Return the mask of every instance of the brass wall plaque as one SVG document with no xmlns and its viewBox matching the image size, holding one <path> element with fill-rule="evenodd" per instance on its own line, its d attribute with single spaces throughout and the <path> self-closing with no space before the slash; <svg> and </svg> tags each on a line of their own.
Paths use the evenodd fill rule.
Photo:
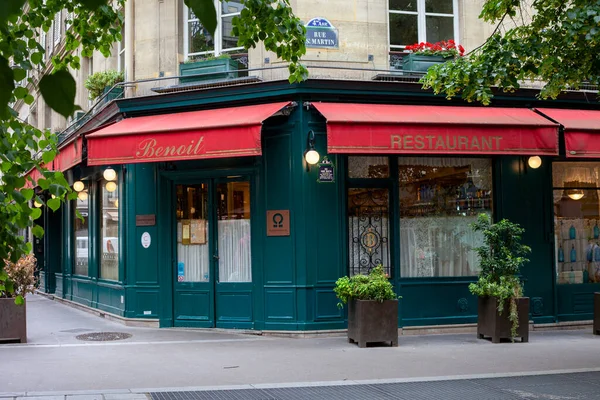
<svg viewBox="0 0 600 400">
<path fill-rule="evenodd" d="M 289 210 L 267 210 L 267 236 L 290 236 L 290 214 Z"/>
<path fill-rule="evenodd" d="M 136 215 L 136 226 L 155 226 L 156 224 L 156 215 L 154 214 L 149 214 L 147 215 Z"/>
</svg>

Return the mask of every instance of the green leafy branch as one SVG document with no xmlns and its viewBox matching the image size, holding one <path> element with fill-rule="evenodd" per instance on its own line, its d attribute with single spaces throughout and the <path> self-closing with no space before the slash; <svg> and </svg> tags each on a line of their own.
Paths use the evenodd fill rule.
<svg viewBox="0 0 600 400">
<path fill-rule="evenodd" d="M 467 101 L 477 101 L 487 105 L 493 98 L 492 86 L 504 92 L 513 92 L 521 87 L 521 82 L 535 80 L 544 82 L 538 96 L 543 99 L 556 99 L 564 90 L 577 89 L 584 83 L 595 85 L 600 84 L 600 1 L 583 1 L 538 0 L 533 2 L 531 22 L 509 29 L 503 34 L 496 32 L 479 48 L 464 57 L 430 68 L 421 81 L 425 89 L 431 88 L 437 94 L 443 94 L 448 98 L 460 96 Z M 502 21 L 505 16 L 514 17 L 526 7 L 518 0 L 486 0 L 480 18 L 489 22 Z"/>
</svg>

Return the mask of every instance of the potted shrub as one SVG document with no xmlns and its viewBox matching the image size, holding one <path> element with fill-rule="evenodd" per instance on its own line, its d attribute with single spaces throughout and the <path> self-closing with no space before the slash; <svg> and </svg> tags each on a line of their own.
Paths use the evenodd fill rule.
<svg viewBox="0 0 600 400">
<path fill-rule="evenodd" d="M 403 70 L 413 72 L 427 72 L 428 68 L 435 64 L 443 63 L 452 58 L 463 56 L 465 51 L 462 45 L 457 46 L 453 40 L 432 43 L 419 43 L 407 46 L 403 50 L 411 52 L 403 57 Z"/>
<path fill-rule="evenodd" d="M 9 261 L 5 261 L 4 271 L 0 271 L 0 342 L 7 341 L 19 341 L 22 343 L 27 343 L 26 318 L 26 307 L 25 296 L 29 293 L 33 293 L 36 285 L 35 271 L 37 262 L 36 258 L 32 254 L 24 256 L 15 263 Z"/>
<path fill-rule="evenodd" d="M 179 65 L 180 79 L 180 83 L 184 83 L 199 82 L 211 80 L 233 79 L 238 77 L 239 64 L 237 60 L 232 59 L 229 54 L 223 54 L 216 57 L 211 55 L 211 56 L 199 58 L 192 58 Z M 206 74 L 208 75 L 192 76 L 199 74 Z"/>
<path fill-rule="evenodd" d="M 523 296 L 523 289 L 518 273 L 523 264 L 530 261 L 524 256 L 531 251 L 529 247 L 521 243 L 521 236 L 525 230 L 518 225 L 505 219 L 495 223 L 491 223 L 489 216 L 485 214 L 480 214 L 476 223 L 472 224 L 474 231 L 483 233 L 483 245 L 475 248 L 480 260 L 481 270 L 478 281 L 469 285 L 470 292 L 478 296 L 478 313 L 477 332 L 478 338 L 491 337 L 493 343 L 499 343 L 501 339 L 510 339 L 521 338 L 521 342 L 527 342 L 529 334 L 529 298 Z"/>
<path fill-rule="evenodd" d="M 88 77 L 85 82 L 85 87 L 89 92 L 89 96 L 90 100 L 94 100 L 103 96 L 108 93 L 108 95 L 103 100 L 106 102 L 123 97 L 123 87 L 112 87 L 116 84 L 124 81 L 124 73 L 113 70 L 108 70 L 106 71 L 96 72 Z"/>
<path fill-rule="evenodd" d="M 348 304 L 348 339 L 349 343 L 356 342 L 360 348 L 367 347 L 367 343 L 376 342 L 390 342 L 393 347 L 398 345 L 398 297 L 394 292 L 392 285 L 384 273 L 382 266 L 377 266 L 367 275 L 360 274 L 349 277 L 345 276 L 336 281 L 334 291 L 340 300 L 339 307 L 343 307 L 343 304 Z"/>
</svg>

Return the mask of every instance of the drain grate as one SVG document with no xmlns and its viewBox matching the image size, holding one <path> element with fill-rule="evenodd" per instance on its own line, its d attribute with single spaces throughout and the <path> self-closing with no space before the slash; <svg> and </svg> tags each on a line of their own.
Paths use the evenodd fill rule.
<svg viewBox="0 0 600 400">
<path fill-rule="evenodd" d="M 76 339 L 84 341 L 111 341 L 122 340 L 130 338 L 132 335 L 128 333 L 116 332 L 94 332 L 92 333 L 83 334 L 76 336 Z"/>
</svg>

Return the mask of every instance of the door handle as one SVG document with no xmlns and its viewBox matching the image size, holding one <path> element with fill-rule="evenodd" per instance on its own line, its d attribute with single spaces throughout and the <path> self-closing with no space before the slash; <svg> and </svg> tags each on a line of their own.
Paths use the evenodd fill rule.
<svg viewBox="0 0 600 400">
<path fill-rule="evenodd" d="M 219 260 L 219 256 L 215 254 L 213 255 L 213 259 L 218 260 Z"/>
</svg>

